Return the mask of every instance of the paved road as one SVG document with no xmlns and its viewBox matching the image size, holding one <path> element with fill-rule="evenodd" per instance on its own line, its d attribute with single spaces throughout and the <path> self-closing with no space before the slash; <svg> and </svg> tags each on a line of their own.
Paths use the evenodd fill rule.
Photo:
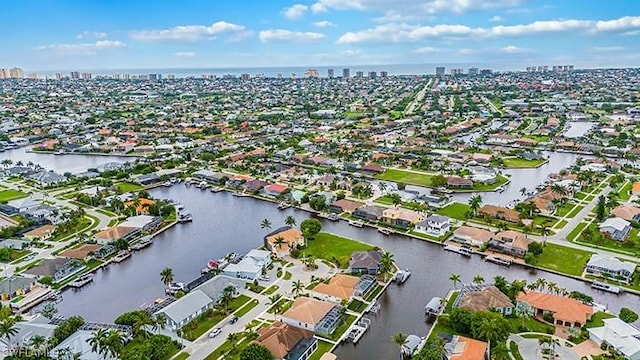
<svg viewBox="0 0 640 360">
<path fill-rule="evenodd" d="M 427 92 L 430 88 L 432 84 L 433 80 L 429 79 L 428 83 L 417 93 L 415 97 L 407 107 L 405 108 L 404 115 L 411 115 L 415 110 L 416 106 L 417 106 L 422 103 L 423 100 L 426 95 Z"/>
</svg>

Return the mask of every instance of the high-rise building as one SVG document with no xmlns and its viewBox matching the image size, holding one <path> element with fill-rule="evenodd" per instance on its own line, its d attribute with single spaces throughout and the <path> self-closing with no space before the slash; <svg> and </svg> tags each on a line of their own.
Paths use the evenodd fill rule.
<svg viewBox="0 0 640 360">
<path fill-rule="evenodd" d="M 362 71 L 357 71 L 356 74 L 356 78 L 363 78 L 364 76 L 364 72 Z"/>
<path fill-rule="evenodd" d="M 374 71 L 370 71 L 368 74 L 368 77 L 371 79 L 376 79 L 377 75 L 378 74 Z"/>
<path fill-rule="evenodd" d="M 23 78 L 24 76 L 24 74 L 23 69 L 15 67 L 10 69 L 10 77 L 13 78 Z"/>
<path fill-rule="evenodd" d="M 386 71 L 382 71 L 381 70 L 380 75 L 383 78 L 387 78 L 388 76 L 388 72 Z"/>
<path fill-rule="evenodd" d="M 343 68 L 342 73 L 342 77 L 345 78 L 349 78 L 350 76 L 350 69 L 348 68 Z"/>
<path fill-rule="evenodd" d="M 92 74 L 88 72 L 84 72 L 81 74 L 81 78 L 84 80 L 91 80 L 92 78 Z"/>
<path fill-rule="evenodd" d="M 55 76 L 57 80 L 59 80 L 63 79 L 63 77 L 62 73 L 56 73 Z"/>
<path fill-rule="evenodd" d="M 131 79 L 131 75 L 127 73 L 126 72 L 123 76 L 123 77 L 125 80 L 129 80 Z"/>
<path fill-rule="evenodd" d="M 241 74 L 241 78 L 243 81 L 247 81 L 250 80 L 250 74 L 246 73 L 242 73 L 244 74 Z"/>
<path fill-rule="evenodd" d="M 436 67 L 436 76 L 443 77 L 445 74 L 445 67 Z"/>
<path fill-rule="evenodd" d="M 481 70 L 480 71 L 480 75 L 490 75 L 492 74 L 492 70 L 490 69 L 483 69 Z"/>
<path fill-rule="evenodd" d="M 168 74 L 167 77 L 169 80 L 173 80 L 175 79 L 175 75 L 173 74 Z"/>
<path fill-rule="evenodd" d="M 479 71 L 480 70 L 476 67 L 473 67 L 468 69 L 468 73 L 471 77 L 472 76 L 478 75 Z"/>
<path fill-rule="evenodd" d="M 28 76 L 29 79 L 36 80 L 38 79 L 38 74 L 36 73 L 30 73 Z"/>
<path fill-rule="evenodd" d="M 0 71 L 0 79 L 6 79 L 10 77 L 10 74 L 9 69 L 1 68 Z"/>
<path fill-rule="evenodd" d="M 451 70 L 451 75 L 456 76 L 458 75 L 462 75 L 463 73 L 463 69 L 459 68 L 454 68 L 452 69 Z"/>
<path fill-rule="evenodd" d="M 80 77 L 80 73 L 76 71 L 74 71 L 70 73 L 71 79 L 79 79 Z"/>
<path fill-rule="evenodd" d="M 152 73 L 148 75 L 149 80 L 156 81 L 158 80 L 158 74 Z"/>
<path fill-rule="evenodd" d="M 329 78 L 333 78 L 334 76 L 334 69 L 331 68 L 327 70 L 327 77 Z"/>
</svg>

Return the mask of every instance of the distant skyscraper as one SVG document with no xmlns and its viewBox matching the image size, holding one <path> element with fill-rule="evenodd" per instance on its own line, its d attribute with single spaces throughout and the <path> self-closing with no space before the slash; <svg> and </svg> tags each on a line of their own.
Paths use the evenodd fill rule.
<svg viewBox="0 0 640 360">
<path fill-rule="evenodd" d="M 455 68 L 451 69 L 451 75 L 455 75 L 454 76 L 458 75 L 462 75 L 463 73 L 463 69 L 459 68 Z"/>
<path fill-rule="evenodd" d="M 79 79 L 80 77 L 80 73 L 76 71 L 74 71 L 70 73 L 71 77 L 71 79 Z"/>
<path fill-rule="evenodd" d="M 29 79 L 36 80 L 38 79 L 38 74 L 36 73 L 30 73 L 28 76 Z"/>
<path fill-rule="evenodd" d="M 173 74 L 168 74 L 167 77 L 169 80 L 173 80 L 175 79 L 175 75 Z"/>
<path fill-rule="evenodd" d="M 478 75 L 479 69 L 477 67 L 473 67 L 468 69 L 468 73 L 471 77 L 472 76 Z"/>
<path fill-rule="evenodd" d="M 250 80 L 250 74 L 246 73 L 242 73 L 244 74 L 241 74 L 241 78 L 243 81 L 247 81 Z"/>
<path fill-rule="evenodd" d="M 378 74 L 374 71 L 372 71 L 368 73 L 368 77 L 371 79 L 376 79 L 377 75 Z"/>
<path fill-rule="evenodd" d="M 149 80 L 156 81 L 158 80 L 158 74 L 153 73 L 148 75 L 149 79 Z"/>
<path fill-rule="evenodd" d="M 348 68 L 344 68 L 342 71 L 342 77 L 345 78 L 349 78 L 350 76 L 350 69 Z"/>
<path fill-rule="evenodd" d="M 445 67 L 436 67 L 436 76 L 443 77 L 445 74 Z"/>
<path fill-rule="evenodd" d="M 364 72 L 362 71 L 357 71 L 356 74 L 356 78 L 363 78 L 364 76 Z"/>
<path fill-rule="evenodd" d="M 13 68 L 11 68 L 9 72 L 10 78 L 23 78 L 24 76 L 24 74 L 23 69 L 15 67 Z"/>
<path fill-rule="evenodd" d="M 92 76 L 92 74 L 88 72 L 85 72 L 81 74 L 81 78 L 85 80 L 91 80 Z"/>
<path fill-rule="evenodd" d="M 380 75 L 383 78 L 387 78 L 388 76 L 388 72 L 386 71 L 382 71 L 381 70 Z"/>
<path fill-rule="evenodd" d="M 63 77 L 62 73 L 56 73 L 55 76 L 57 80 L 61 80 Z"/>
<path fill-rule="evenodd" d="M 333 78 L 334 76 L 334 69 L 331 69 L 331 68 L 327 70 L 327 77 L 329 78 Z"/>
<path fill-rule="evenodd" d="M 481 70 L 480 71 L 480 75 L 490 75 L 492 74 L 492 70 L 490 69 L 483 69 Z"/>
</svg>

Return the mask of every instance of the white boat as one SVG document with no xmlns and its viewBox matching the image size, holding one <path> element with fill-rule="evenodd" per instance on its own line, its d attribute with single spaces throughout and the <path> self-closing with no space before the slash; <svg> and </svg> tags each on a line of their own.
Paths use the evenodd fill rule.
<svg viewBox="0 0 640 360">
<path fill-rule="evenodd" d="M 124 260 L 130 257 L 131 255 L 132 254 L 128 251 L 122 251 L 112 258 L 113 263 L 114 262 L 119 263 Z"/>
<path fill-rule="evenodd" d="M 377 231 L 385 235 L 389 235 L 393 233 L 393 230 L 389 229 L 390 228 L 379 227 Z"/>
<path fill-rule="evenodd" d="M 353 221 L 349 221 L 348 225 L 360 228 L 362 228 L 364 224 L 362 221 L 352 220 Z"/>
<path fill-rule="evenodd" d="M 167 181 L 163 183 L 163 186 L 166 187 L 171 187 L 172 185 L 173 184 L 169 181 Z"/>
<path fill-rule="evenodd" d="M 594 281 L 591 285 L 592 288 L 617 294 L 621 293 L 623 291 L 620 287 L 612 285 L 602 282 L 598 281 Z"/>
<path fill-rule="evenodd" d="M 184 291 L 185 289 L 185 284 L 181 282 L 174 282 L 165 289 L 165 292 L 168 294 L 174 294 L 178 291 Z"/>
<path fill-rule="evenodd" d="M 184 205 L 179 203 L 175 204 L 175 206 L 176 210 L 180 211 L 180 210 L 184 209 Z"/>
<path fill-rule="evenodd" d="M 209 190 L 214 193 L 215 193 L 223 191 L 223 189 L 219 187 L 213 187 Z"/>
<path fill-rule="evenodd" d="M 471 256 L 473 252 L 469 249 L 465 247 L 452 245 L 446 245 L 443 250 L 454 252 L 460 254 L 464 256 Z"/>
<path fill-rule="evenodd" d="M 74 281 L 70 283 L 69 282 L 69 286 L 77 288 L 81 288 L 82 287 L 90 282 L 92 282 L 94 274 L 93 273 L 90 273 L 83 275 L 78 278 Z"/>
<path fill-rule="evenodd" d="M 142 249 L 148 246 L 152 243 L 152 240 L 143 240 L 132 246 L 131 247 L 132 250 L 137 251 Z"/>
<path fill-rule="evenodd" d="M 512 264 L 511 260 L 506 259 L 499 256 L 491 255 L 490 255 L 485 258 L 486 261 L 494 263 L 500 265 L 509 266 Z"/>
<path fill-rule="evenodd" d="M 396 273 L 394 277 L 394 281 L 398 284 L 402 284 L 407 281 L 411 274 L 411 272 L 407 269 L 403 270 L 401 270 Z"/>
<path fill-rule="evenodd" d="M 438 297 L 433 297 L 427 304 L 425 307 L 425 315 L 430 318 L 439 315 L 442 310 L 444 302 L 442 298 Z"/>
<path fill-rule="evenodd" d="M 192 222 L 193 220 L 192 215 L 189 213 L 184 213 L 186 214 L 181 214 L 179 215 L 177 220 L 179 223 L 183 223 Z"/>
<path fill-rule="evenodd" d="M 277 210 L 284 210 L 289 208 L 293 205 L 286 203 L 283 202 L 279 204 L 277 208 L 279 209 Z"/>
<path fill-rule="evenodd" d="M 65 152 L 62 150 L 58 150 L 60 151 L 57 151 L 53 154 L 58 155 L 65 155 Z"/>
</svg>

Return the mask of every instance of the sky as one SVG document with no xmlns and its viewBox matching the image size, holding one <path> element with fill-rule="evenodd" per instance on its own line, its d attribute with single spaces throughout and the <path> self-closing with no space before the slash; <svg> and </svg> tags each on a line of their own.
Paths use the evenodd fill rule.
<svg viewBox="0 0 640 360">
<path fill-rule="evenodd" d="M 108 69 L 210 68 L 398 64 L 443 64 L 460 63 L 494 64 L 497 69 L 508 64 L 537 65 L 573 64 L 579 67 L 623 67 L 640 65 L 640 0 L 313 0 L 309 1 L 259 0 L 20 0 L 3 7 L 0 29 L 4 46 L 0 47 L 0 67 L 21 67 L 28 71 Z"/>
</svg>

